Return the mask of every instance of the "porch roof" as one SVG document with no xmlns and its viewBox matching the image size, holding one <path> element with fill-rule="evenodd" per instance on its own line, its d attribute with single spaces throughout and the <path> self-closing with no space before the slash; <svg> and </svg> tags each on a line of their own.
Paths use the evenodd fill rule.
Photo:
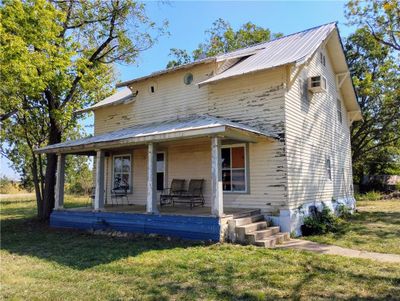
<svg viewBox="0 0 400 301">
<path fill-rule="evenodd" d="M 229 139 L 235 139 L 250 142 L 256 142 L 259 138 L 263 138 L 272 140 L 280 138 L 277 135 L 271 134 L 256 128 L 239 123 L 215 117 L 202 115 L 196 115 L 183 118 L 134 126 L 115 131 L 75 140 L 72 140 L 47 146 L 36 150 L 37 153 L 85 153 L 94 151 L 100 149 L 108 149 L 112 147 L 119 147 L 149 143 L 209 136 L 218 136 Z"/>
</svg>

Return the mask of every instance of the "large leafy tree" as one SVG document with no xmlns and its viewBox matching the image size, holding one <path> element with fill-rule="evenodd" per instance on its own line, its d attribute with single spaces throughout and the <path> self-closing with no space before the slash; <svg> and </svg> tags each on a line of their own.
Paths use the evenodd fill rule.
<svg viewBox="0 0 400 301">
<path fill-rule="evenodd" d="M 74 111 L 103 98 L 112 91 L 114 76 L 113 64 L 118 62 L 131 63 L 135 62 L 140 52 L 152 46 L 159 35 L 164 33 L 165 25 L 158 26 L 147 17 L 144 4 L 128 0 L 55 0 L 51 1 L 39 0 L 3 0 L 0 9 L 0 73 L 2 84 L 0 88 L 1 105 L 0 109 L 2 153 L 10 159 L 17 170 L 29 173 L 34 183 L 40 218 L 47 219 L 54 205 L 54 193 L 56 166 L 56 154 L 42 155 L 34 154 L 34 149 L 46 145 L 60 142 L 75 133 L 78 126 Z"/>
<path fill-rule="evenodd" d="M 364 28 L 377 40 L 381 43 L 396 50 L 400 51 L 400 0 L 366 0 L 362 1 L 358 0 L 350 0 L 346 6 L 346 15 L 349 21 L 349 24 L 358 26 Z"/>
<path fill-rule="evenodd" d="M 174 59 L 167 63 L 167 68 L 178 66 L 182 64 L 188 63 L 191 61 L 213 56 L 253 45 L 259 43 L 268 41 L 272 38 L 282 36 L 282 34 L 271 34 L 271 30 L 256 25 L 250 22 L 243 24 L 238 30 L 234 30 L 230 23 L 220 18 L 215 21 L 210 29 L 206 30 L 206 38 L 205 42 L 199 44 L 199 46 L 193 51 L 191 55 L 185 50 L 174 48 L 171 49 L 170 54 Z"/>
<path fill-rule="evenodd" d="M 357 93 L 359 103 L 363 113 L 364 121 L 355 123 L 351 129 L 354 174 L 356 180 L 361 180 L 362 176 L 367 174 L 398 173 L 400 169 L 399 159 L 400 154 L 400 70 L 398 57 L 393 48 L 377 40 L 367 27 L 363 27 L 348 37 L 345 46 L 346 55 Z"/>
</svg>

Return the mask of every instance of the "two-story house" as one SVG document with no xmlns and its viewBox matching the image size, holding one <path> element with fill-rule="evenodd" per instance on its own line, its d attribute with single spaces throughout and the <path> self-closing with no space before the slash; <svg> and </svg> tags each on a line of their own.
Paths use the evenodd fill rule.
<svg viewBox="0 0 400 301">
<path fill-rule="evenodd" d="M 298 231 L 304 216 L 308 214 L 310 206 L 321 206 L 322 202 L 334 209 L 339 203 L 354 208 L 350 138 L 349 129 L 353 121 L 362 119 L 336 24 L 330 23 L 253 46 L 158 72 L 117 84 L 121 91 L 83 111 L 93 111 L 95 115 L 94 136 L 48 146 L 37 151 L 58 154 L 58 172 L 56 192 L 56 207 L 51 217 L 51 225 L 60 227 L 91 228 L 111 228 L 116 230 L 174 235 L 183 237 L 218 240 L 227 238 L 234 240 L 237 235 L 262 245 L 280 229 L 274 226 L 269 233 L 265 218 L 286 232 Z M 92 208 L 73 210 L 63 210 L 63 166 L 66 154 L 95 155 L 95 191 Z M 178 192 L 164 191 L 173 184 L 182 184 L 182 203 Z M 190 190 L 190 180 L 202 180 L 196 192 Z M 115 188 L 124 187 L 125 192 L 115 194 Z"/>
</svg>

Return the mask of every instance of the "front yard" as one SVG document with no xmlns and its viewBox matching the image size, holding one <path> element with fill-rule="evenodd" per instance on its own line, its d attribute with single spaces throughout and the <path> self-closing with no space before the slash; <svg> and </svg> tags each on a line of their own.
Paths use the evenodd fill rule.
<svg viewBox="0 0 400 301">
<path fill-rule="evenodd" d="M 306 239 L 321 243 L 331 244 L 354 249 L 376 252 L 400 254 L 400 200 L 383 200 L 381 201 L 361 201 L 357 202 L 357 213 L 345 222 L 343 231 L 321 235 L 304 237 Z"/>
<path fill-rule="evenodd" d="M 371 299 L 376 300 L 399 300 L 400 292 L 400 265 L 386 264 L 371 261 L 287 250 L 276 250 L 221 244 L 211 245 L 158 238 L 141 237 L 128 239 L 114 238 L 69 231 L 51 230 L 33 220 L 35 202 L 29 199 L 17 201 L 1 201 L 1 299 L 22 300 L 234 300 L 316 300 L 344 299 L 349 300 Z M 399 226 L 397 214 L 397 231 Z"/>
</svg>

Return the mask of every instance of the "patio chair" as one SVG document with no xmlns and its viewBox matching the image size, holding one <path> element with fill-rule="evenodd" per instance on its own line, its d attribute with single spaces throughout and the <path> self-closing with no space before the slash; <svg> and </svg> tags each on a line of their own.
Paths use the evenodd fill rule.
<svg viewBox="0 0 400 301">
<path fill-rule="evenodd" d="M 182 203 L 189 204 L 191 209 L 198 206 L 202 206 L 203 207 L 205 202 L 203 194 L 204 179 L 191 179 L 189 183 L 189 185 L 188 190 L 181 193 L 177 198 L 172 200 L 174 207 L 175 203 Z"/>
<path fill-rule="evenodd" d="M 118 207 L 118 199 L 120 199 L 122 204 L 123 199 L 125 198 L 128 203 L 128 196 L 127 198 L 129 187 L 128 185 L 123 185 L 125 186 L 120 186 L 116 187 L 111 190 L 111 206 L 114 206 L 114 200 L 116 204 Z"/>
<path fill-rule="evenodd" d="M 165 188 L 162 192 L 160 196 L 160 205 L 161 207 L 166 205 L 173 204 L 173 199 L 180 196 L 185 190 L 184 191 L 185 180 L 179 179 L 173 179 L 169 188 Z"/>
</svg>

